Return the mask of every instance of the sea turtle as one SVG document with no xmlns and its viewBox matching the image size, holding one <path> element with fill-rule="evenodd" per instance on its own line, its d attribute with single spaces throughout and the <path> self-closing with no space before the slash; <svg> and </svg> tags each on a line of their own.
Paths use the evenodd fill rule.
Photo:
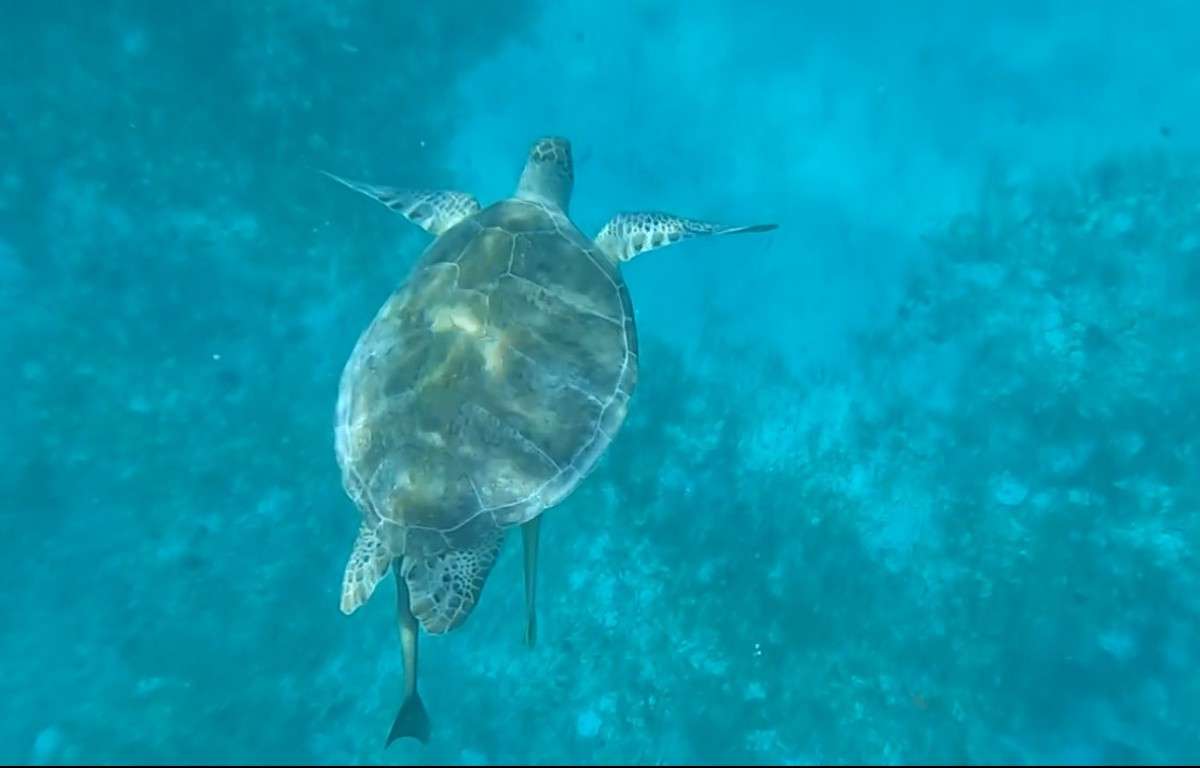
<svg viewBox="0 0 1200 768">
<path fill-rule="evenodd" d="M 571 144 L 552 135 L 533 142 L 514 194 L 485 208 L 469 192 L 385 187 L 324 174 L 407 217 L 435 238 L 358 339 L 342 373 L 336 407 L 335 448 L 344 488 L 361 515 L 358 530 L 344 573 L 340 609 L 349 615 L 368 600 L 390 567 L 395 575 L 406 693 L 385 744 L 404 736 L 427 742 L 431 725 L 417 690 L 417 639 L 419 628 L 437 635 L 459 627 L 475 606 L 507 532 L 519 525 L 523 529 L 527 644 L 536 634 L 535 579 L 540 514 L 565 499 L 590 471 L 623 424 L 638 375 L 638 343 L 632 301 L 618 266 L 639 254 L 695 236 L 768 231 L 777 225 L 727 226 L 653 212 L 618 214 L 589 240 L 568 217 L 574 174 Z"/>
</svg>

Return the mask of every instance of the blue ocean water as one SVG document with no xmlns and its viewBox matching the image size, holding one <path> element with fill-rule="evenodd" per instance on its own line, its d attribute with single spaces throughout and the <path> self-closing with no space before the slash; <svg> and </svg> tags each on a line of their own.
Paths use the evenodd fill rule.
<svg viewBox="0 0 1200 768">
<path fill-rule="evenodd" d="M 1200 596 L 1196 551 L 1200 533 L 1200 59 L 1194 47 L 1200 8 L 1189 2 L 629 2 L 164 2 L 113 0 L 91 3 L 5 3 L 0 31 L 0 344 L 5 405 L 0 415 L 0 762 L 30 764 L 635 764 L 1190 763 L 1200 758 Z M 343 572 L 360 521 L 335 462 L 333 427 L 339 377 L 359 335 L 433 239 L 399 215 L 328 180 L 318 169 L 389 186 L 468 190 L 487 205 L 513 193 L 532 140 L 547 134 L 571 139 L 576 177 L 570 217 L 589 236 L 618 212 L 658 210 L 715 222 L 779 224 L 772 233 L 690 240 L 623 263 L 640 339 L 640 375 L 626 422 L 592 473 L 541 525 L 537 646 L 525 647 L 521 538 L 510 537 L 471 617 L 451 634 L 419 637 L 420 692 L 433 725 L 430 743 L 384 741 L 404 694 L 393 581 L 350 617 L 338 611 Z"/>
</svg>

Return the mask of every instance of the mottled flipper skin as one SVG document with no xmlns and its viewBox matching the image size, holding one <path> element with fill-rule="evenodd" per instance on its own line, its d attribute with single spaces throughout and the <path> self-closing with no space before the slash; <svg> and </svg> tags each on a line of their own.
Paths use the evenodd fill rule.
<svg viewBox="0 0 1200 768">
<path fill-rule="evenodd" d="M 477 545 L 447 551 L 433 557 L 420 560 L 405 560 L 402 574 L 411 595 L 410 604 L 413 614 L 420 618 L 423 628 L 432 634 L 443 634 L 460 626 L 474 608 L 499 554 L 504 532 L 496 530 Z"/>
<path fill-rule="evenodd" d="M 325 171 L 320 171 L 326 176 L 377 201 L 392 210 L 398 212 L 430 234 L 439 236 L 456 224 L 479 211 L 482 207 L 473 195 L 453 190 L 429 190 L 400 188 L 376 185 L 344 178 Z"/>
<path fill-rule="evenodd" d="M 744 226 L 734 226 L 681 217 L 659 212 L 622 213 L 615 216 L 600 230 L 595 239 L 596 244 L 615 261 L 625 262 L 644 252 L 700 236 L 766 232 L 778 227 L 774 224 L 764 224 Z"/>
<path fill-rule="evenodd" d="M 344 571 L 340 608 L 343 613 L 349 615 L 368 600 L 379 583 L 385 576 L 393 560 L 389 549 L 378 533 L 378 529 L 364 524 L 360 529 Z"/>
</svg>

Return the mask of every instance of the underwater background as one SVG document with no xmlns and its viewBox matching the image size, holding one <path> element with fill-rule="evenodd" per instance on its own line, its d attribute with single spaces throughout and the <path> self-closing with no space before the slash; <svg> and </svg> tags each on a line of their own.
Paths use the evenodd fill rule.
<svg viewBox="0 0 1200 768">
<path fill-rule="evenodd" d="M 480 764 L 495 763 L 1187 763 L 1200 758 L 1200 476 L 1200 6 L 1189 2 L 589 2 L 577 1 L 12 2 L 0 22 L 0 383 L 0 761 L 22 763 Z M 731 223 L 778 222 L 770 234 L 690 241 L 624 264 L 641 340 L 641 374 L 627 423 L 589 478 L 542 522 L 537 647 L 526 648 L 519 537 L 511 537 L 472 617 L 453 634 L 420 638 L 421 693 L 433 723 L 432 742 L 384 744 L 404 683 L 391 580 L 350 618 L 338 612 L 342 573 L 360 518 L 341 487 L 331 431 L 339 375 L 356 339 L 431 239 L 400 216 L 321 177 L 320 169 L 381 184 L 466 189 L 488 203 L 512 193 L 530 142 L 547 133 L 570 137 L 576 158 L 572 219 L 590 235 L 618 211 L 656 210 Z"/>
</svg>

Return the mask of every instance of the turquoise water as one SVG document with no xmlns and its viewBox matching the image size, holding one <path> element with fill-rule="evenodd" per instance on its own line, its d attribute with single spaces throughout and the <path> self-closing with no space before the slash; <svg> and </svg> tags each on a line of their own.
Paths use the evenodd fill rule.
<svg viewBox="0 0 1200 768">
<path fill-rule="evenodd" d="M 0 413 L 0 761 L 13 763 L 636 764 L 1186 763 L 1200 758 L 1200 604 L 1196 554 L 1200 509 L 1200 64 L 1195 3 L 803 3 L 270 2 L 129 2 L 4 5 L 0 36 L 0 343 L 5 406 Z M 532 140 L 547 133 L 571 138 L 577 170 L 571 217 L 589 235 L 619 211 L 657 210 L 725 223 L 777 222 L 772 233 L 688 241 L 623 264 L 641 338 L 640 378 L 626 423 L 591 475 L 541 524 L 537 646 L 526 648 L 520 537 L 510 537 L 469 621 L 447 636 L 420 636 L 420 684 L 433 738 L 384 746 L 405 682 L 391 579 L 351 617 L 338 611 L 342 574 L 360 518 L 341 485 L 332 436 L 339 377 L 356 339 L 432 239 L 403 218 L 317 174 L 321 169 L 386 185 L 463 189 L 490 203 L 512 193 Z"/>
</svg>

